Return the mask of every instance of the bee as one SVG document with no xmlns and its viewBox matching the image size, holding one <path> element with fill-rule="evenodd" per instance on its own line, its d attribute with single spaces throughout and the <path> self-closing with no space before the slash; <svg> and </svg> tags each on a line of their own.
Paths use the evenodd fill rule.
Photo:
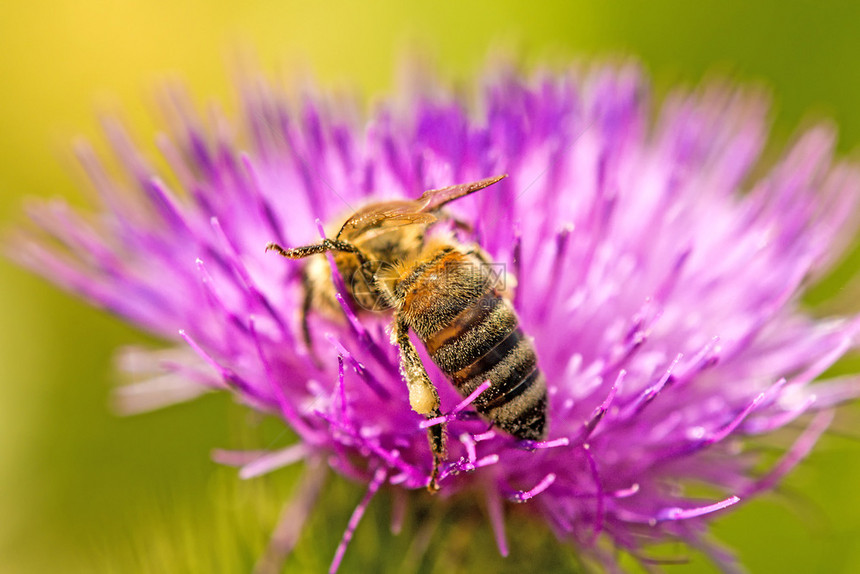
<svg viewBox="0 0 860 574">
<path fill-rule="evenodd" d="M 323 239 L 320 243 L 288 249 L 271 242 L 266 248 L 292 260 L 332 252 L 336 268 L 345 280 L 347 293 L 360 308 L 374 312 L 393 310 L 391 342 L 399 348 L 400 370 L 406 384 L 411 408 L 428 419 L 441 416 L 439 395 L 409 337 L 410 328 L 425 347 L 429 356 L 463 396 L 468 396 L 486 381 L 491 383 L 473 402 L 476 411 L 498 428 L 519 439 L 542 440 L 547 434 L 547 392 L 545 378 L 538 367 L 533 341 L 523 333 L 507 292 L 501 289 L 491 261 L 478 245 L 464 245 L 451 236 L 429 235 L 428 230 L 437 221 L 447 218 L 439 210 L 450 202 L 490 186 L 507 176 L 503 175 L 425 192 L 417 200 L 396 200 L 372 203 L 350 215 L 333 239 Z M 330 274 L 326 275 L 328 290 L 320 286 L 320 267 L 307 266 L 304 274 L 305 294 L 302 316 L 305 339 L 310 344 L 307 315 L 320 293 L 330 293 L 329 301 L 334 300 Z M 433 469 L 427 489 L 437 491 L 439 470 L 445 456 L 444 424 L 428 427 L 428 438 L 433 455 Z"/>
</svg>

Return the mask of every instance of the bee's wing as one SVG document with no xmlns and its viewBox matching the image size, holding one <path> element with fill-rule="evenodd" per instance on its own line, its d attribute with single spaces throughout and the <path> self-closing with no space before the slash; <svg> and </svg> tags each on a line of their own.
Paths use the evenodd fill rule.
<svg viewBox="0 0 860 574">
<path fill-rule="evenodd" d="M 422 204 L 417 201 L 398 200 L 373 204 L 357 212 L 344 223 L 339 233 L 338 238 L 352 239 L 356 234 L 366 238 L 368 234 L 403 226 L 415 224 L 429 224 L 436 221 L 436 217 L 429 213 L 425 213 L 421 211 Z"/>
<path fill-rule="evenodd" d="M 425 213 L 437 210 L 444 205 L 459 198 L 473 193 L 489 186 L 507 177 L 507 174 L 496 176 L 469 183 L 455 185 L 427 191 L 415 202 L 420 206 L 420 212 Z"/>
<path fill-rule="evenodd" d="M 371 204 L 352 215 L 343 225 L 336 238 L 351 240 L 358 236 L 367 238 L 369 234 L 374 235 L 395 228 L 415 224 L 429 225 L 438 219 L 432 213 L 451 201 L 475 192 L 499 181 L 507 176 L 506 174 L 473 182 L 427 191 L 416 200 L 395 200 Z"/>
</svg>

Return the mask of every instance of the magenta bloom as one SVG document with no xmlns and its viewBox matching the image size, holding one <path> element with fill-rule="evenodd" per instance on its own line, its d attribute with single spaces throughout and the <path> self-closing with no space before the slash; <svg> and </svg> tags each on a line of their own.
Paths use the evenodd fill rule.
<svg viewBox="0 0 860 574">
<path fill-rule="evenodd" d="M 208 129 L 182 104 L 170 136 L 158 141 L 181 189 L 168 188 L 115 122 L 106 127 L 127 179 L 113 179 L 85 146 L 80 157 L 102 201 L 92 213 L 84 215 L 53 202 L 31 212 L 44 235 L 17 244 L 14 254 L 36 271 L 172 343 L 171 350 L 128 357 L 127 367 L 148 371 L 152 380 L 121 390 L 122 405 L 136 410 L 225 388 L 254 409 L 278 414 L 300 439 L 296 446 L 268 454 L 223 452 L 217 456 L 249 477 L 304 459 L 312 476 L 289 514 L 293 529 L 309 510 L 318 473 L 327 467 L 370 486 L 332 563 L 335 569 L 369 499 L 380 488 L 419 490 L 424 497 L 433 464 L 423 417 L 412 411 L 388 331 L 391 314 L 358 312 L 345 298 L 334 315 L 315 310 L 308 315 L 316 360 L 302 340 L 303 261 L 290 261 L 263 250 L 270 240 L 291 248 L 320 241 L 319 224 L 337 223 L 372 199 L 417 198 L 423 191 L 507 173 L 508 179 L 448 205 L 447 212 L 471 226 L 470 237 L 506 268 L 522 330 L 532 337 L 548 389 L 548 439 L 538 443 L 514 439 L 480 418 L 424 354 L 424 363 L 439 392 L 449 435 L 438 497 L 485 497 L 500 549 L 505 554 L 504 501 L 520 502 L 558 535 L 611 567 L 610 543 L 637 556 L 646 543 L 676 538 L 703 549 L 728 568 L 732 558 L 707 542 L 707 522 L 716 512 L 770 488 L 807 453 L 830 420 L 830 408 L 860 392 L 856 377 L 812 382 L 857 342 L 858 317 L 817 320 L 800 309 L 802 287 L 826 271 L 855 228 L 848 224 L 857 205 L 860 177 L 853 167 L 832 162 L 833 133 L 825 126 L 810 130 L 762 177 L 751 177 L 766 138 L 765 104 L 756 96 L 722 88 L 670 96 L 653 123 L 645 84 L 635 68 L 601 69 L 583 76 L 545 74 L 526 79 L 511 73 L 488 83 L 474 109 L 444 88 L 422 100 L 391 102 L 362 119 L 323 98 L 311 98 L 297 109 L 263 87 L 244 91 L 244 120 L 235 127 L 219 116 Z M 774 467 L 762 471 L 755 438 L 799 419 L 808 427 Z M 685 485 L 704 484 L 723 494 L 704 500 L 685 495 Z"/>
</svg>

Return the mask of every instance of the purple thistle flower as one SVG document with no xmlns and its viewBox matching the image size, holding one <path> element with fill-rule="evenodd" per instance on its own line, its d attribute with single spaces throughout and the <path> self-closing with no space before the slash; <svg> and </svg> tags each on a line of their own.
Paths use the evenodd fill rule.
<svg viewBox="0 0 860 574">
<path fill-rule="evenodd" d="M 147 381 L 120 389 L 120 406 L 134 411 L 192 397 L 211 389 L 227 389 L 253 408 L 280 415 L 298 437 L 296 445 L 271 453 L 218 452 L 218 461 L 238 465 L 246 479 L 304 459 L 309 470 L 266 561 L 290 550 L 318 492 L 319 474 L 328 468 L 369 485 L 331 565 L 336 569 L 365 508 L 379 488 L 425 489 L 433 466 L 425 428 L 442 420 L 447 424 L 447 459 L 441 468 L 439 497 L 485 496 L 500 552 L 506 554 L 505 501 L 518 502 L 545 521 L 561 540 L 571 541 L 612 569 L 615 563 L 608 543 L 640 557 L 643 544 L 675 538 L 705 550 L 728 569 L 732 557 L 708 541 L 706 525 L 714 513 L 770 488 L 807 453 L 830 422 L 831 407 L 860 393 L 856 376 L 812 382 L 855 344 L 860 318 L 815 319 L 799 308 L 801 289 L 828 269 L 852 232 L 860 181 L 856 168 L 832 161 L 833 131 L 823 126 L 808 130 L 762 178 L 751 177 L 766 139 L 765 104 L 760 96 L 719 87 L 669 96 L 652 126 L 645 82 L 634 66 L 575 75 L 539 74 L 529 80 L 509 72 L 488 83 L 474 109 L 449 92 L 380 107 L 367 121 L 314 97 L 295 107 L 264 86 L 246 87 L 241 136 L 219 115 L 208 130 L 179 97 L 173 136 L 158 140 L 180 189 L 166 185 L 114 120 L 105 129 L 127 178 L 114 179 L 85 144 L 77 152 L 101 200 L 94 212 L 85 215 L 53 201 L 30 211 L 41 232 L 18 242 L 12 253 L 28 267 L 175 344 L 167 351 L 127 353 L 121 365 Z M 430 422 L 411 410 L 396 348 L 389 341 L 390 314 L 358 312 L 343 290 L 344 279 L 332 268 L 340 306 L 335 313 L 312 310 L 308 318 L 314 351 L 302 341 L 303 261 L 290 262 L 263 250 L 270 240 L 291 247 L 318 242 L 323 224 L 336 224 L 373 198 L 416 198 L 426 190 L 503 174 L 510 177 L 447 207 L 470 231 L 459 231 L 506 267 L 522 329 L 532 337 L 549 390 L 547 441 L 519 441 L 474 416 L 472 403 L 483 388 L 464 399 L 423 353 L 423 361 L 440 394 L 443 416 Z M 800 419 L 807 428 L 773 467 L 762 470 L 755 439 Z M 684 494 L 688 484 L 706 484 L 722 494 L 706 500 Z"/>
</svg>

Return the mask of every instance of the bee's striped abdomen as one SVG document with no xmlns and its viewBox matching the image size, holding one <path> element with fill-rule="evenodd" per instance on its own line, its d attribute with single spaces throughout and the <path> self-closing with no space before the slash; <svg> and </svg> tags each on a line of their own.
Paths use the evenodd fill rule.
<svg viewBox="0 0 860 574">
<path fill-rule="evenodd" d="M 545 379 L 539 369 L 533 344 L 518 325 L 518 319 L 510 303 L 494 289 L 486 275 L 474 272 L 472 266 L 480 264 L 461 252 L 453 252 L 435 261 L 421 272 L 419 278 L 412 277 L 409 300 L 414 301 L 414 311 L 420 311 L 411 324 L 433 360 L 465 397 L 488 379 L 492 385 L 473 402 L 477 411 L 495 422 L 499 428 L 518 438 L 540 440 L 545 436 L 547 395 Z M 441 289 L 446 289 L 446 298 L 432 298 L 435 304 L 425 305 L 420 293 Z"/>
</svg>

